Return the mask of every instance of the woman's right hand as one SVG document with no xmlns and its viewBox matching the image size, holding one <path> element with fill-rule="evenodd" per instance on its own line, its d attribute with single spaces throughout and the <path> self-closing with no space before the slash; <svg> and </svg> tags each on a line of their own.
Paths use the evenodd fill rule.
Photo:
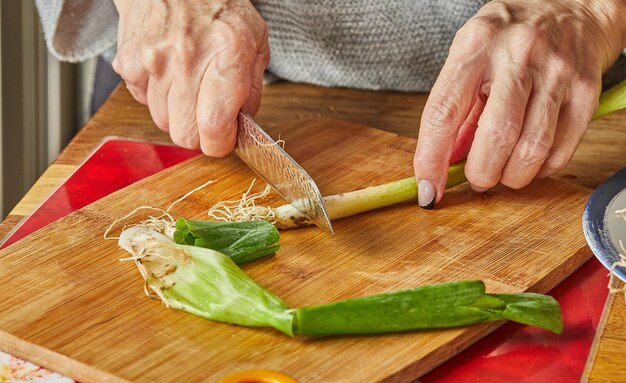
<svg viewBox="0 0 626 383">
<path fill-rule="evenodd" d="M 156 126 L 169 133 L 173 142 L 185 148 L 201 148 L 206 155 L 220 157 L 228 154 L 236 144 L 237 114 L 241 110 L 254 115 L 259 110 L 264 70 L 269 61 L 268 33 L 266 24 L 248 0 L 182 0 L 148 1 L 114 0 L 120 16 L 119 22 L 117 54 L 113 62 L 113 68 L 124 80 L 129 91 L 137 101 L 148 106 Z"/>
</svg>

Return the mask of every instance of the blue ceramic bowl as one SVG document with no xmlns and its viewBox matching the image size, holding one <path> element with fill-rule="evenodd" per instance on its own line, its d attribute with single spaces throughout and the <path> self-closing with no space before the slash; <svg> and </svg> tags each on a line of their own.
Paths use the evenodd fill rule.
<svg viewBox="0 0 626 383">
<path fill-rule="evenodd" d="M 609 269 L 620 259 L 621 248 L 619 244 L 620 239 L 626 247 L 626 221 L 620 216 L 616 215 L 614 211 L 626 208 L 626 168 L 619 171 L 605 181 L 593 192 L 584 209 L 582 223 L 585 236 L 590 248 L 603 265 Z M 614 269 L 614 274 L 622 280 L 626 282 L 626 269 L 618 267 Z"/>
</svg>

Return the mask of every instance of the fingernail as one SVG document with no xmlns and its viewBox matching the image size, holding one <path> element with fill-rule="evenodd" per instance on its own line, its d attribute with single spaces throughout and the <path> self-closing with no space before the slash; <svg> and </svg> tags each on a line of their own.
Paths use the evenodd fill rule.
<svg viewBox="0 0 626 383">
<path fill-rule="evenodd" d="M 434 186 L 430 181 L 424 180 L 419 180 L 418 185 L 418 202 L 420 207 L 430 210 L 434 208 L 435 205 L 436 193 Z"/>
</svg>

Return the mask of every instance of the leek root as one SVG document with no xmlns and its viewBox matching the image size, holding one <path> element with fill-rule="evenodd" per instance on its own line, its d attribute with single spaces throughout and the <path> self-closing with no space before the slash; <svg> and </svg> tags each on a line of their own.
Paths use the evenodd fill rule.
<svg viewBox="0 0 626 383">
<path fill-rule="evenodd" d="M 626 286 L 622 286 L 621 288 L 614 287 L 618 284 L 615 283 L 616 273 L 615 275 L 614 270 L 619 267 L 625 269 L 626 269 L 626 246 L 621 239 L 618 242 L 620 249 L 618 249 L 618 253 L 619 259 L 611 265 L 609 276 L 608 288 L 610 293 L 616 293 L 620 292 L 624 294 L 626 300 Z M 614 213 L 617 217 L 622 219 L 626 222 L 626 208 L 614 211 Z"/>
</svg>

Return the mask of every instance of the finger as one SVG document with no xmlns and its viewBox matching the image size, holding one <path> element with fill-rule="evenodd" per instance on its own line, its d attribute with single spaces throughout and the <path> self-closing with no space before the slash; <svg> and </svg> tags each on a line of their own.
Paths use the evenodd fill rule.
<svg viewBox="0 0 626 383">
<path fill-rule="evenodd" d="M 419 135 L 414 160 L 414 167 L 419 191 L 418 200 L 421 207 L 432 208 L 435 202 L 439 201 L 443 195 L 447 178 L 447 170 L 453 147 L 460 127 L 469 114 L 477 96 L 479 87 L 483 77 L 484 63 L 479 61 L 470 71 L 468 62 L 458 62 L 448 59 L 429 95 L 421 120 Z"/>
<path fill-rule="evenodd" d="M 140 49 L 136 49 L 127 42 L 116 55 L 112 64 L 114 71 L 119 74 L 122 79 L 128 84 L 132 85 L 139 88 L 147 89 L 147 86 L 149 75 L 148 71 L 143 64 L 140 55 Z"/>
<path fill-rule="evenodd" d="M 430 208 L 443 196 L 447 179 L 447 170 L 459 129 L 468 116 L 479 93 L 481 84 L 485 77 L 485 72 L 492 50 L 490 42 L 497 32 L 494 26 L 477 18 L 469 21 L 457 32 L 446 61 L 432 89 L 421 118 L 420 129 L 414 160 L 415 175 L 418 180 L 418 198 L 420 206 Z"/>
<path fill-rule="evenodd" d="M 511 155 L 502 172 L 500 182 L 509 187 L 516 189 L 522 188 L 532 181 L 549 155 L 553 142 L 563 95 L 562 89 L 543 89 L 539 88 L 534 91 L 530 97 L 520 135 Z M 561 84 L 555 87 L 561 88 Z"/>
<path fill-rule="evenodd" d="M 528 74 L 521 71 L 501 70 L 496 70 L 497 75 L 490 90 L 486 104 L 478 125 L 471 148 L 468 154 L 465 170 L 466 177 L 475 190 L 480 191 L 490 188 L 496 185 L 500 179 L 502 171 L 517 142 L 523 124 L 525 110 L 531 89 L 532 83 Z"/>
<path fill-rule="evenodd" d="M 221 51 L 220 55 L 215 57 L 211 60 L 202 80 L 198 96 L 197 109 L 197 120 L 200 139 L 200 147 L 205 155 L 220 157 L 226 155 L 233 149 L 236 142 L 236 121 L 238 113 L 250 95 L 252 79 L 252 71 L 256 52 L 248 40 L 240 37 L 227 30 L 223 31 L 224 35 L 221 40 L 227 42 L 228 49 Z"/>
<path fill-rule="evenodd" d="M 250 94 L 242 109 L 244 111 L 254 116 L 260 108 L 263 85 L 263 78 L 264 72 L 269 62 L 270 56 L 269 51 L 269 47 L 267 43 L 267 36 L 262 41 L 253 66 L 252 73 Z"/>
<path fill-rule="evenodd" d="M 537 175 L 537 178 L 550 176 L 565 168 L 573 156 L 588 127 L 594 113 L 597 108 L 600 91 L 599 87 L 589 86 L 584 85 L 573 89 L 570 97 L 563 103 L 556 126 L 555 139 L 549 155 L 543 164 Z"/>
<path fill-rule="evenodd" d="M 486 96 L 483 94 L 479 94 L 473 107 L 468 117 L 459 130 L 459 131 L 449 162 L 452 164 L 456 163 L 466 158 L 471 147 L 478 124 L 479 119 L 484 109 L 486 101 Z"/>
<path fill-rule="evenodd" d="M 148 105 L 147 95 L 148 77 L 148 72 L 136 67 L 134 63 L 130 63 L 127 54 L 118 52 L 112 63 L 113 68 L 116 73 L 118 73 L 125 83 L 128 90 L 136 101 L 144 105 Z"/>
<path fill-rule="evenodd" d="M 171 83 L 170 77 L 161 77 L 151 76 L 148 84 L 147 97 L 148 107 L 152 118 L 157 127 L 166 132 L 170 130 L 168 104 L 168 96 L 170 91 Z"/>
<path fill-rule="evenodd" d="M 200 142 L 196 114 L 196 108 L 198 104 L 198 95 L 201 78 L 186 76 L 184 77 L 177 77 L 172 84 L 168 97 L 170 128 L 170 135 L 173 142 L 180 146 L 190 149 L 195 149 L 200 147 Z"/>
</svg>

